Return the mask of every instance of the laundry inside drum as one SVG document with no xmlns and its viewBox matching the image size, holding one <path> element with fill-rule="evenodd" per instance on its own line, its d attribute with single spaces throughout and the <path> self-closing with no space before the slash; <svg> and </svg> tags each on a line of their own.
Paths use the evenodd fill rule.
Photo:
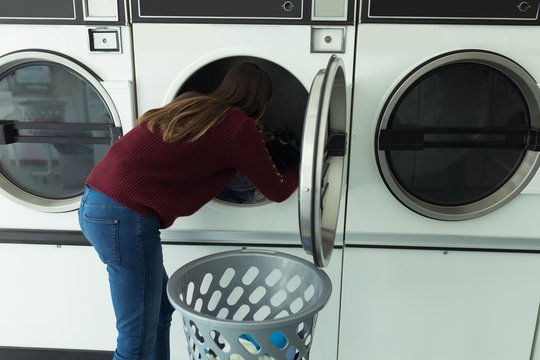
<svg viewBox="0 0 540 360">
<path fill-rule="evenodd" d="M 259 129 L 272 134 L 272 140 L 266 142 L 267 148 L 276 166 L 280 172 L 284 172 L 291 167 L 298 165 L 300 161 L 300 151 L 305 110 L 308 96 L 307 90 L 294 75 L 281 66 L 275 63 L 258 57 L 236 56 L 221 59 L 210 63 L 202 67 L 192 74 L 179 90 L 176 95 L 191 91 L 202 93 L 209 93 L 217 88 L 230 68 L 239 63 L 246 62 L 254 63 L 266 72 L 271 79 L 273 91 L 264 113 L 258 123 Z M 236 172 L 223 191 L 216 197 L 217 201 L 235 205 L 248 206 L 265 204 L 269 201 L 251 182 L 243 173 Z"/>
</svg>

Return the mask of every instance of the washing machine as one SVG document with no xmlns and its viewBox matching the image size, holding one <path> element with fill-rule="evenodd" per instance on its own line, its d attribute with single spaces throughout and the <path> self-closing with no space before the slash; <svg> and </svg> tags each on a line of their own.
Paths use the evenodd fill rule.
<svg viewBox="0 0 540 360">
<path fill-rule="evenodd" d="M 311 354 L 314 359 L 336 359 L 342 246 L 343 240 L 345 185 L 348 151 L 348 139 L 353 77 L 356 3 L 352 1 L 307 0 L 249 2 L 236 0 L 224 3 L 214 0 L 191 2 L 138 0 L 132 2 L 134 55 L 138 114 L 166 104 L 183 92 L 193 90 L 206 93 L 216 88 L 229 68 L 240 62 L 253 62 L 260 66 L 272 79 L 273 95 L 260 122 L 261 129 L 272 132 L 279 141 L 290 149 L 301 169 L 299 189 L 283 203 L 271 203 L 253 189 L 239 195 L 238 189 L 247 182 L 240 174 L 235 175 L 224 191 L 194 214 L 180 218 L 169 228 L 162 231 L 162 240 L 169 247 L 165 250 L 166 266 L 175 269 L 184 263 L 177 257 L 169 257 L 173 253 L 187 254 L 197 248 L 251 246 L 299 252 L 302 243 L 318 266 L 329 266 L 333 268 L 329 273 L 334 287 L 331 302 L 322 312 Z M 173 352 L 187 356 L 184 343 L 181 325 L 173 325 L 172 336 Z M 322 244 L 322 252 L 313 251 Z"/>
<path fill-rule="evenodd" d="M 316 142 L 313 137 L 318 128 L 315 119 L 309 121 L 313 128 L 308 136 L 304 134 L 304 121 L 309 97 L 315 109 L 320 100 L 315 99 L 320 85 L 313 81 L 319 75 L 330 74 L 332 68 L 339 67 L 342 74 L 334 78 L 337 82 L 325 81 L 335 88 L 331 95 L 332 99 L 350 104 L 354 51 L 354 2 L 341 0 L 335 4 L 328 1 L 284 1 L 256 3 L 233 1 L 224 6 L 214 0 L 194 3 L 181 3 L 169 1 L 133 1 L 133 30 L 135 67 L 137 82 L 137 99 L 139 115 L 150 109 L 162 106 L 184 91 L 195 90 L 205 93 L 214 89 L 231 66 L 242 61 L 255 62 L 270 75 L 273 85 L 273 96 L 261 121 L 265 130 L 271 130 L 299 156 L 301 145 L 315 146 Z M 247 196 L 245 201 L 226 196 L 216 198 L 191 216 L 180 218 L 162 234 L 163 239 L 194 240 L 276 243 L 299 242 L 298 217 L 298 192 L 282 203 L 271 203 L 255 192 Z M 335 139 L 331 143 L 344 144 L 348 127 L 349 105 L 331 106 L 336 113 L 331 116 L 328 132 Z M 307 184 L 305 193 L 310 192 Z"/>
<path fill-rule="evenodd" d="M 100 326 L 115 328 L 109 304 L 106 274 L 94 252 L 79 230 L 77 210 L 86 177 L 92 167 L 104 154 L 114 141 L 133 126 L 135 117 L 134 77 L 131 44 L 131 34 L 127 20 L 127 7 L 124 1 L 72 0 L 48 1 L 3 1 L 0 7 L 0 32 L 2 39 L 0 46 L 0 207 L 2 214 L 0 221 L 1 285 L 4 295 L 0 301 L 0 315 L 3 324 L 0 330 L 0 357 L 13 358 L 37 357 L 42 358 L 85 358 L 94 355 L 90 350 L 110 348 L 103 345 L 110 336 L 100 334 Z"/>
<path fill-rule="evenodd" d="M 539 63 L 540 45 L 531 40 L 540 33 L 537 1 L 512 1 L 502 4 L 478 0 L 464 6 L 466 2 L 445 2 L 442 7 L 426 1 L 401 2 L 388 0 L 365 0 L 363 5 L 361 22 L 358 26 L 347 217 L 347 242 L 392 245 L 530 249 L 539 249 L 536 210 L 540 202 L 539 148 L 536 144 L 540 118 Z"/>
<path fill-rule="evenodd" d="M 126 10 L 123 2 L 90 1 L 58 1 L 44 6 L 42 2 L 21 2 L 3 7 L 0 28 L 3 40 L 0 46 L 0 117 L 1 121 L 0 158 L 0 206 L 6 211 L 0 222 L 0 228 L 25 229 L 78 230 L 76 210 L 84 188 L 84 181 L 90 170 L 113 142 L 133 125 L 135 112 L 132 58 L 130 32 L 126 22 Z"/>
<path fill-rule="evenodd" d="M 536 226 L 536 209 L 540 204 L 538 188 L 538 148 L 535 144 L 539 117 L 540 46 L 532 39 L 539 35 L 538 2 L 518 1 L 419 1 L 367 0 L 362 2 L 362 14 L 358 27 L 345 241 L 340 332 L 340 359 L 466 359 L 537 359 L 538 324 L 540 289 L 536 281 L 540 275 L 538 230 Z"/>
</svg>

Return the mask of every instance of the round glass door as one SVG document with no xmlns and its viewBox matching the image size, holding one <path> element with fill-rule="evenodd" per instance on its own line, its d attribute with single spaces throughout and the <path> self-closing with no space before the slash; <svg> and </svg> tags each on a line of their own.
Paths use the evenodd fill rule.
<svg viewBox="0 0 540 360">
<path fill-rule="evenodd" d="M 0 135 L 0 185 L 2 190 L 16 200 L 31 208 L 51 212 L 67 211 L 76 209 L 87 177 L 93 166 L 101 159 L 112 143 L 120 134 L 114 120 L 118 118 L 111 100 L 95 75 L 78 64 L 56 54 L 32 51 L 13 53 L 0 58 Z"/>
<path fill-rule="evenodd" d="M 534 175 L 538 166 L 538 153 L 536 147 L 536 131 L 539 127 L 540 99 L 536 83 L 527 72 L 510 60 L 494 53 L 475 51 L 467 51 L 444 55 L 425 64 L 406 78 L 394 92 L 387 103 L 380 119 L 377 140 L 377 158 L 381 174 L 390 190 L 400 201 L 413 210 L 423 215 L 440 220 L 463 220 L 477 217 L 497 209 L 520 192 Z"/>
</svg>

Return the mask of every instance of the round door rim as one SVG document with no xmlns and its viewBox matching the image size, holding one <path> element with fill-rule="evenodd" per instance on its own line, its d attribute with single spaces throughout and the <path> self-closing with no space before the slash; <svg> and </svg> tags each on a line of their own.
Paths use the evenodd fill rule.
<svg viewBox="0 0 540 360">
<path fill-rule="evenodd" d="M 314 79 L 310 92 L 310 97 L 315 93 L 323 101 L 314 104 L 308 100 L 304 131 L 304 144 L 311 133 L 315 141 L 313 147 L 303 147 L 299 188 L 299 210 L 300 232 L 302 244 L 305 251 L 313 256 L 314 264 L 319 267 L 326 267 L 330 261 L 333 246 L 324 247 L 321 231 L 320 186 L 322 175 L 322 170 L 317 164 L 317 159 L 321 158 L 324 151 L 325 141 L 319 134 L 326 134 L 329 123 L 321 123 L 319 114 L 327 114 L 330 107 L 330 94 L 333 89 L 326 86 L 329 81 L 335 82 L 339 69 L 344 69 L 343 61 L 334 54 L 330 59 L 326 70 L 321 70 Z M 317 121 L 308 121 L 313 118 Z"/>
<path fill-rule="evenodd" d="M 282 69 L 291 75 L 309 95 L 309 85 L 305 84 L 302 78 L 302 74 L 297 71 L 288 67 L 277 59 L 272 57 L 264 56 L 258 53 L 246 50 L 239 52 L 216 53 L 211 56 L 200 59 L 178 73 L 174 80 L 169 86 L 161 102 L 163 106 L 173 100 L 178 92 L 192 76 L 198 73 L 208 66 L 228 59 L 249 58 L 256 59 L 260 61 L 269 63 Z M 212 198 L 206 206 L 221 211 L 230 211 L 232 208 L 235 211 L 267 211 L 268 208 L 279 206 L 279 204 L 269 200 L 265 200 L 260 202 L 247 204 L 245 203 L 239 204 L 222 200 L 218 198 Z M 285 201 L 292 201 L 292 197 Z"/>
<path fill-rule="evenodd" d="M 102 98 L 112 115 L 115 126 L 120 126 L 120 118 L 113 100 L 100 82 L 96 75 L 75 61 L 61 54 L 45 50 L 36 49 L 22 50 L 0 56 L 0 75 L 15 67 L 34 62 L 43 62 L 61 65 L 72 70 L 83 79 L 93 86 Z M 58 213 L 76 210 L 79 206 L 82 194 L 74 197 L 63 199 L 54 199 L 41 197 L 25 191 L 9 180 L 0 172 L 0 191 L 5 194 L 14 201 L 28 208 L 44 212 Z"/>
<path fill-rule="evenodd" d="M 540 153 L 532 151 L 527 151 L 517 170 L 505 184 L 488 196 L 475 202 L 458 206 L 443 206 L 430 203 L 419 199 L 409 193 L 398 181 L 390 169 L 386 151 L 378 150 L 379 136 L 378 130 L 386 129 L 391 115 L 402 96 L 418 79 L 430 72 L 446 65 L 468 62 L 482 64 L 498 70 L 515 82 L 528 104 L 533 128 L 540 128 L 540 91 L 536 82 L 528 72 L 515 62 L 499 54 L 491 52 L 478 50 L 464 50 L 445 54 L 427 61 L 408 74 L 393 91 L 386 103 L 380 117 L 375 140 L 375 149 L 377 162 L 381 175 L 387 186 L 396 198 L 410 209 L 422 215 L 439 220 L 467 220 L 479 217 L 498 209 L 519 194 L 534 176 L 540 164 Z"/>
</svg>

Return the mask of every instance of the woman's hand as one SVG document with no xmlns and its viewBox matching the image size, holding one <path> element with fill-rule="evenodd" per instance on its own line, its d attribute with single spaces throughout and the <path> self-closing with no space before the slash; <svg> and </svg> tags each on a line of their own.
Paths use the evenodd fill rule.
<svg viewBox="0 0 540 360">
<path fill-rule="evenodd" d="M 264 139 L 265 143 L 267 143 L 273 140 L 274 140 L 275 137 L 273 133 L 269 131 L 265 131 L 263 134 Z"/>
</svg>

